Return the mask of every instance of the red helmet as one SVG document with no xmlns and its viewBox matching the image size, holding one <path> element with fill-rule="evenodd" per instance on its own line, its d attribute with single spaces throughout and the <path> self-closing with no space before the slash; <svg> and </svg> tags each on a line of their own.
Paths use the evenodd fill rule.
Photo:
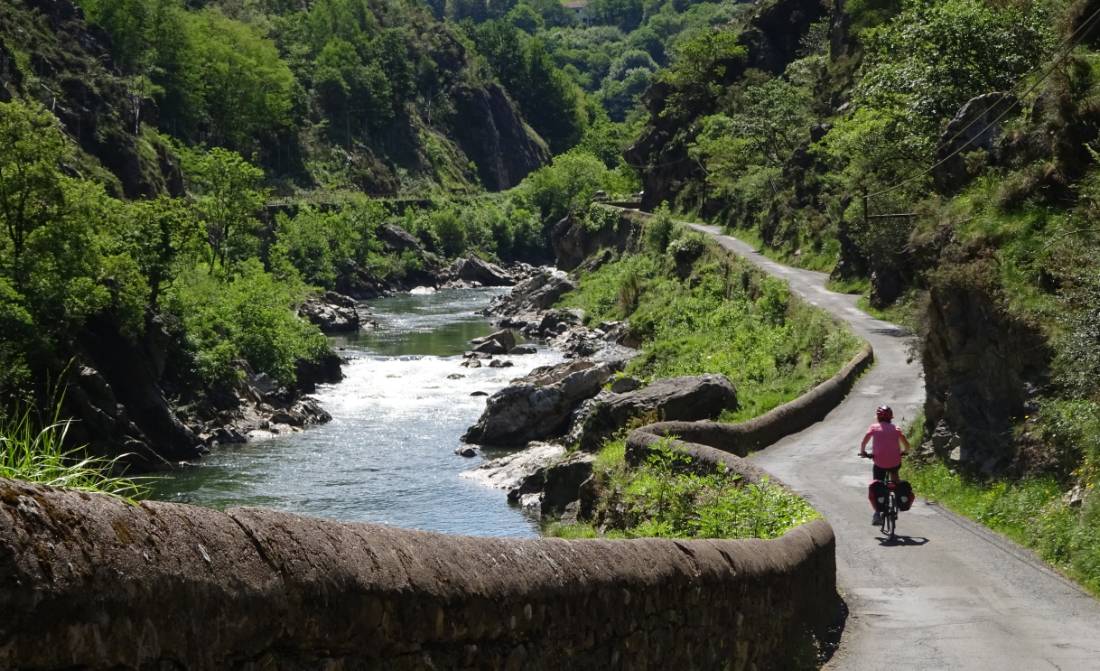
<svg viewBox="0 0 1100 671">
<path fill-rule="evenodd" d="M 885 405 L 880 405 L 876 410 L 876 416 L 878 421 L 891 421 L 893 417 L 893 411 L 889 406 Z"/>
</svg>

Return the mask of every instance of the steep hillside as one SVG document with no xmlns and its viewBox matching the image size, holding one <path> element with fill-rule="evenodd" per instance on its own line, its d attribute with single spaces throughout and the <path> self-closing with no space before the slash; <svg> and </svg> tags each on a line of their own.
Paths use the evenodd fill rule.
<svg viewBox="0 0 1100 671">
<path fill-rule="evenodd" d="M 6 2 L 0 27 L 0 81 L 7 94 L 36 97 L 59 116 L 69 133 L 120 182 L 118 191 L 130 197 L 180 189 L 167 138 L 186 144 L 220 145 L 254 158 L 286 192 L 323 187 L 353 188 L 373 194 L 395 193 L 412 186 L 468 190 L 509 188 L 550 158 L 544 142 L 527 124 L 508 93 L 496 82 L 480 75 L 479 57 L 452 28 L 436 21 L 415 2 L 320 2 L 306 11 L 250 10 L 214 4 L 194 10 L 169 0 L 57 2 Z"/>
<path fill-rule="evenodd" d="M 1097 482 L 1100 415 L 1098 288 L 1100 284 L 1100 236 L 1096 221 L 1097 167 L 1100 6 L 1093 2 L 996 3 L 979 0 L 838 3 L 832 7 L 805 0 L 759 2 L 755 15 L 700 37 L 696 49 L 681 53 L 646 94 L 649 119 L 627 158 L 641 169 L 647 206 L 667 201 L 679 209 L 722 222 L 776 256 L 806 267 L 832 271 L 835 284 L 866 292 L 868 303 L 918 328 L 928 394 L 925 411 L 926 458 L 963 474 L 966 486 L 989 487 L 990 477 L 1035 494 L 1025 513 L 1003 513 L 1055 559 L 1088 576 L 1098 543 L 1088 529 L 1100 504 L 1090 493 Z"/>
</svg>

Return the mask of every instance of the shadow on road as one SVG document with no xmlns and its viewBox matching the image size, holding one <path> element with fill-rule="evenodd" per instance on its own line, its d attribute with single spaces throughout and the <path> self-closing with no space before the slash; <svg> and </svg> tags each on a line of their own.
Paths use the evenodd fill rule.
<svg viewBox="0 0 1100 671">
<path fill-rule="evenodd" d="M 902 535 L 897 535 L 892 538 L 881 536 L 877 538 L 881 546 L 886 547 L 905 547 L 922 546 L 928 543 L 930 539 L 923 537 L 914 537 Z"/>
<path fill-rule="evenodd" d="M 910 330 L 898 327 L 896 328 L 889 328 L 871 329 L 870 333 L 900 338 L 907 338 L 914 335 Z"/>
<path fill-rule="evenodd" d="M 831 622 L 824 632 L 818 632 L 817 638 L 817 666 L 821 666 L 828 662 L 839 648 L 849 613 L 848 605 L 838 593 L 836 608 Z"/>
</svg>

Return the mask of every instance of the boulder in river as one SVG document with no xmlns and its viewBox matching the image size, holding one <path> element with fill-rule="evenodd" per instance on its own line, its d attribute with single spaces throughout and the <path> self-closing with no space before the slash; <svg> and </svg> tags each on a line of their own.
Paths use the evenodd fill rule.
<svg viewBox="0 0 1100 671">
<path fill-rule="evenodd" d="M 602 386 L 621 366 L 621 362 L 605 362 L 578 361 L 563 365 L 540 368 L 490 397 L 485 410 L 475 425 L 469 428 L 462 441 L 489 445 L 512 446 L 560 435 L 567 427 L 574 409 L 583 401 L 596 395 Z"/>
<path fill-rule="evenodd" d="M 492 487 L 507 490 L 511 490 L 521 485 L 524 480 L 540 469 L 561 458 L 566 452 L 565 448 L 559 444 L 533 442 L 524 449 L 486 462 L 474 469 L 462 473 L 462 477 L 471 479 Z"/>
<path fill-rule="evenodd" d="M 457 259 L 451 266 L 451 274 L 459 280 L 469 283 L 474 283 L 484 286 L 510 286 L 514 283 L 510 274 L 502 268 L 474 256 Z"/>
<path fill-rule="evenodd" d="M 652 416 L 655 420 L 670 421 L 693 421 L 718 417 L 723 411 L 737 409 L 738 403 L 735 388 L 724 375 L 710 375 L 681 377 L 658 380 L 643 388 L 623 393 L 603 392 L 585 403 L 578 411 L 568 434 L 567 443 L 579 445 L 582 450 L 595 451 L 607 439 L 626 426 L 632 419 Z"/>
<path fill-rule="evenodd" d="M 470 341 L 470 343 L 474 352 L 486 354 L 505 354 L 512 350 L 516 345 L 516 339 L 514 334 L 509 330 L 505 329 L 481 338 L 477 338 Z"/>
</svg>

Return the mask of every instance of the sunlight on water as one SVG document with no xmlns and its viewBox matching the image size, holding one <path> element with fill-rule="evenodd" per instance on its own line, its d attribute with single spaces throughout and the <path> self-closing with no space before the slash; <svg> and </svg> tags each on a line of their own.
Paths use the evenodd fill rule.
<svg viewBox="0 0 1100 671">
<path fill-rule="evenodd" d="M 344 382 L 319 388 L 317 396 L 334 421 L 301 433 L 216 450 L 196 468 L 173 474 L 157 486 L 157 498 L 211 506 L 256 505 L 345 520 L 372 521 L 419 529 L 476 535 L 536 536 L 537 524 L 506 503 L 504 492 L 490 489 L 458 475 L 481 464 L 482 458 L 467 459 L 452 454 L 462 433 L 480 416 L 486 397 L 470 395 L 476 392 L 492 393 L 535 367 L 560 361 L 560 356 L 543 348 L 535 355 L 506 357 L 515 367 L 468 369 L 459 366 L 468 340 L 491 332 L 489 322 L 475 314 L 502 290 L 466 289 L 397 296 L 369 302 L 379 327 L 333 341 L 347 359 Z"/>
</svg>

